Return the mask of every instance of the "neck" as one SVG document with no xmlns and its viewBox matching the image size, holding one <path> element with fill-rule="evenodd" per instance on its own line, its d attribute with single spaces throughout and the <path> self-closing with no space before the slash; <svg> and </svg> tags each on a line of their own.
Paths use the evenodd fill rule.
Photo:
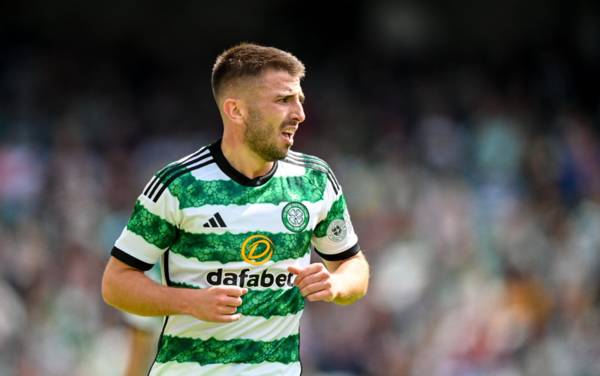
<svg viewBox="0 0 600 376">
<path fill-rule="evenodd" d="M 233 167 L 239 172 L 250 179 L 253 179 L 267 174 L 273 167 L 274 162 L 265 161 L 255 153 L 244 143 L 242 139 L 226 132 L 224 132 L 221 144 L 221 148 L 224 156 L 232 167 Z"/>
</svg>

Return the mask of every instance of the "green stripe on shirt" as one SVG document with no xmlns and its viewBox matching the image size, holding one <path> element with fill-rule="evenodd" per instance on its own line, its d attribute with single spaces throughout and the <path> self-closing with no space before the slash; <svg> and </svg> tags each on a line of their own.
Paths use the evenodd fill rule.
<svg viewBox="0 0 600 376">
<path fill-rule="evenodd" d="M 237 312 L 247 316 L 259 316 L 268 319 L 273 316 L 284 316 L 297 313 L 304 309 L 305 301 L 298 288 L 295 286 L 289 289 L 276 289 L 254 290 L 250 289 L 246 294 L 242 296 L 242 305 L 237 308 Z M 199 288 L 199 287 L 186 283 L 172 281 L 171 285 L 176 287 L 189 288 Z"/>
<path fill-rule="evenodd" d="M 326 218 L 318 224 L 315 228 L 314 235 L 319 238 L 326 236 L 327 229 L 329 225 L 333 220 L 340 219 L 344 219 L 344 214 L 346 210 L 346 205 L 345 200 L 343 195 L 340 195 L 337 200 L 333 203 L 331 208 L 328 213 Z"/>
<path fill-rule="evenodd" d="M 214 364 L 240 363 L 255 364 L 266 362 L 276 362 L 286 364 L 294 363 L 299 361 L 299 335 L 295 334 L 275 341 L 257 341 L 245 339 L 219 340 L 212 338 L 205 340 L 166 335 L 162 336 L 156 361 L 162 363 L 171 361 L 180 362 L 194 362 L 201 365 Z"/>
<path fill-rule="evenodd" d="M 188 258 L 194 258 L 200 261 L 217 261 L 222 263 L 244 261 L 241 254 L 242 245 L 250 236 L 257 235 L 263 235 L 270 239 L 274 247 L 273 254 L 271 260 L 275 262 L 288 259 L 294 259 L 299 258 L 310 252 L 310 242 L 312 233 L 308 231 L 295 234 L 262 232 L 253 232 L 238 234 L 225 233 L 223 234 L 194 234 L 182 231 L 180 236 L 175 243 L 171 246 L 171 250 L 175 253 Z M 263 245 L 259 245 L 255 252 L 256 256 L 264 250 Z"/>
<path fill-rule="evenodd" d="M 176 227 L 159 216 L 152 213 L 145 208 L 142 203 L 138 200 L 135 204 L 133 212 L 127 225 L 127 229 L 143 238 L 149 243 L 150 243 L 161 249 L 164 249 L 171 245 L 175 239 L 178 231 Z"/>
<path fill-rule="evenodd" d="M 264 203 L 277 205 L 283 202 L 297 201 L 316 202 L 322 200 L 328 176 L 319 172 L 307 169 L 305 176 L 272 177 L 266 184 L 256 187 L 243 186 L 232 180 L 198 180 L 190 173 L 181 176 L 169 185 L 169 192 L 179 200 L 180 209 L 198 207 L 205 205 L 221 205 L 225 203 L 229 205 L 244 205 Z M 307 180 L 313 183 L 307 184 Z"/>
</svg>

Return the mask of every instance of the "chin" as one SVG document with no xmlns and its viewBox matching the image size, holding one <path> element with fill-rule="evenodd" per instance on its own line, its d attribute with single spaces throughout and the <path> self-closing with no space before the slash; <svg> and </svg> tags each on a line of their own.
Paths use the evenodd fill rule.
<svg viewBox="0 0 600 376">
<path fill-rule="evenodd" d="M 291 147 L 291 145 L 285 147 L 281 149 L 280 149 L 276 159 L 279 160 L 281 160 L 287 157 L 290 149 Z"/>
<path fill-rule="evenodd" d="M 276 160 L 281 160 L 285 159 L 288 155 L 288 151 L 290 150 L 285 150 L 285 152 L 283 152 L 278 155 L 277 154 Z"/>
<path fill-rule="evenodd" d="M 267 151 L 264 151 L 260 153 L 259 154 L 264 161 L 270 162 L 274 162 L 280 160 L 281 160 L 287 157 L 289 150 L 288 146 L 287 148 L 273 148 Z"/>
</svg>

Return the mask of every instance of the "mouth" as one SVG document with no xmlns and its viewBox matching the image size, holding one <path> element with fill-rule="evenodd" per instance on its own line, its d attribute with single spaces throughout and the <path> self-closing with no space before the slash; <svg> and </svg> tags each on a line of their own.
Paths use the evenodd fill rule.
<svg viewBox="0 0 600 376">
<path fill-rule="evenodd" d="M 288 143 L 291 144 L 293 143 L 294 131 L 288 130 L 284 130 L 286 131 L 282 131 L 281 134 L 282 138 Z"/>
</svg>

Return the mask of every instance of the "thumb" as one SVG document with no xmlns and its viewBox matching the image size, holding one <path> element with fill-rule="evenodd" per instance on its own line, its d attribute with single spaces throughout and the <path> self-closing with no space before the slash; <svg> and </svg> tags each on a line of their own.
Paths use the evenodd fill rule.
<svg viewBox="0 0 600 376">
<path fill-rule="evenodd" d="M 290 266 L 287 268 L 288 272 L 289 272 L 297 276 L 301 273 L 303 269 L 299 268 L 295 266 Z"/>
<path fill-rule="evenodd" d="M 247 288 L 241 288 L 237 286 L 228 286 L 223 288 L 223 292 L 227 295 L 229 296 L 238 297 L 243 295 L 247 293 Z"/>
</svg>

